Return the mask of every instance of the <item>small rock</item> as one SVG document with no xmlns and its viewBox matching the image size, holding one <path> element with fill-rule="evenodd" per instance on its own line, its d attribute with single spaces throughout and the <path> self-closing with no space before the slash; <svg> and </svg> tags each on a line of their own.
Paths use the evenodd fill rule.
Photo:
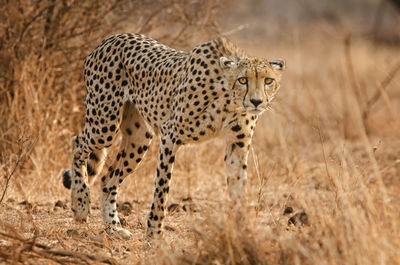
<svg viewBox="0 0 400 265">
<path fill-rule="evenodd" d="M 66 232 L 67 235 L 71 237 L 79 237 L 79 234 L 77 230 L 72 229 L 68 229 Z"/>
<path fill-rule="evenodd" d="M 88 235 L 87 239 L 93 241 L 101 243 L 104 243 L 104 236 L 100 234 L 101 235 L 89 236 Z"/>
<path fill-rule="evenodd" d="M 295 216 L 291 216 L 293 217 L 289 218 L 288 223 L 288 225 L 296 225 L 297 222 Z"/>
<path fill-rule="evenodd" d="M 297 213 L 290 218 L 289 217 L 288 224 L 288 225 L 292 225 L 291 224 L 299 226 L 308 225 L 309 225 L 308 216 L 305 212 L 306 211 L 302 211 L 302 212 Z"/>
<path fill-rule="evenodd" d="M 127 222 L 125 218 L 123 217 L 119 217 L 121 226 L 125 227 L 126 225 L 127 227 Z"/>
<path fill-rule="evenodd" d="M 166 225 L 164 226 L 164 230 L 169 231 L 176 231 L 176 229 L 170 226 Z"/>
<path fill-rule="evenodd" d="M 300 220 L 302 224 L 307 225 L 309 225 L 308 215 L 303 211 L 300 213 L 299 221 Z"/>
<path fill-rule="evenodd" d="M 179 211 L 179 204 L 175 203 L 171 204 L 167 207 L 168 212 L 173 213 L 171 212 Z"/>
<path fill-rule="evenodd" d="M 20 202 L 19 205 L 23 205 L 28 209 L 32 209 L 32 204 L 29 202 L 25 200 L 25 201 Z"/>
<path fill-rule="evenodd" d="M 195 204 L 191 203 L 187 203 L 189 204 L 184 204 L 182 207 L 182 209 L 186 212 L 198 212 L 200 211 L 196 208 Z"/>
<path fill-rule="evenodd" d="M 123 214 L 125 216 L 129 216 L 131 214 L 132 210 L 132 206 L 130 202 L 125 202 L 122 204 L 118 204 L 117 207 L 118 212 Z"/>
<path fill-rule="evenodd" d="M 64 204 L 66 203 L 64 203 L 60 200 L 58 200 L 55 204 L 54 208 L 55 207 L 57 207 L 65 209 L 68 207 Z"/>
<path fill-rule="evenodd" d="M 293 208 L 291 206 L 287 206 L 284 210 L 283 215 L 289 214 L 293 213 Z"/>
</svg>

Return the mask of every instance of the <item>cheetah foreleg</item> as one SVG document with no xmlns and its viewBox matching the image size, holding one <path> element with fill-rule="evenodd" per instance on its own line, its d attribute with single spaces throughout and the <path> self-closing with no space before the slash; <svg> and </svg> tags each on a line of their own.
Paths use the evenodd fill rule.
<svg viewBox="0 0 400 265">
<path fill-rule="evenodd" d="M 233 204 L 233 207 L 236 212 L 241 212 L 247 177 L 247 171 L 248 155 L 251 142 L 256 121 L 256 118 L 244 116 L 236 123 L 232 123 L 228 128 L 227 146 L 225 160 L 227 171 L 227 176 L 228 192 Z"/>
</svg>

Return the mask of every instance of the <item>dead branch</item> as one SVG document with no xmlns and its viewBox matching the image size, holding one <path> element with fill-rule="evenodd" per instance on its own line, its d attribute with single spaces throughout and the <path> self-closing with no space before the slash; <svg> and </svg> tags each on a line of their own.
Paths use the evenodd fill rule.
<svg viewBox="0 0 400 265">
<path fill-rule="evenodd" d="M 2 203 L 3 199 L 4 199 L 11 180 L 11 179 L 14 175 L 17 169 L 21 167 L 26 160 L 27 157 L 31 152 L 38 139 L 37 137 L 26 150 L 25 148 L 26 151 L 22 151 L 24 150 L 22 146 L 23 143 L 20 143 L 20 147 L 19 145 L 20 150 L 21 150 L 16 162 L 9 175 L 7 176 L 5 176 L 6 181 L 5 186 L 3 190 L 2 195 L 0 199 L 0 203 Z"/>
<path fill-rule="evenodd" d="M 389 73 L 384 80 L 379 83 L 377 89 L 375 93 L 367 102 L 365 107 L 362 112 L 362 118 L 364 125 L 366 125 L 370 114 L 373 107 L 378 101 L 381 97 L 385 97 L 384 93 L 385 95 L 386 88 L 400 70 L 400 61 L 398 64 L 394 66 L 392 70 Z M 390 110 L 392 109 L 390 104 L 389 102 L 388 106 Z"/>
<path fill-rule="evenodd" d="M 97 263 L 95 264 L 101 263 L 114 265 L 115 264 L 119 264 L 115 259 L 106 257 L 99 255 L 94 255 L 72 251 L 61 250 L 53 249 L 47 245 L 36 242 L 36 236 L 30 239 L 25 239 L 18 234 L 12 235 L 4 232 L 0 232 L 0 235 L 6 238 L 17 241 L 22 243 L 21 252 L 31 252 L 37 255 L 41 258 L 49 259 L 50 260 L 54 260 L 59 263 L 64 260 L 57 260 L 54 256 L 58 257 L 69 258 L 75 258 L 67 263 L 76 263 L 79 262 L 89 264 L 89 260 Z M 0 252 L 0 256 L 6 259 L 12 258 L 5 253 Z"/>
<path fill-rule="evenodd" d="M 367 102 L 365 111 L 368 112 L 380 98 L 382 96 L 381 87 L 384 91 L 386 88 L 396 75 L 400 69 L 400 61 L 389 73 L 383 81 L 381 81 L 375 93 Z"/>
</svg>

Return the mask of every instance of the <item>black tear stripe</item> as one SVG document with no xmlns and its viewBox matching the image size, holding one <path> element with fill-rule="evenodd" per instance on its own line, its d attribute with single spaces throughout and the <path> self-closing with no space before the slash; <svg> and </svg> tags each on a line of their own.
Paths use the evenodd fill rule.
<svg viewBox="0 0 400 265">
<path fill-rule="evenodd" d="M 248 81 L 246 84 L 246 92 L 243 98 L 243 108 L 245 105 L 245 99 L 247 95 L 248 91 Z"/>
<path fill-rule="evenodd" d="M 237 81 L 237 79 L 236 79 L 231 89 L 233 91 Z"/>
</svg>

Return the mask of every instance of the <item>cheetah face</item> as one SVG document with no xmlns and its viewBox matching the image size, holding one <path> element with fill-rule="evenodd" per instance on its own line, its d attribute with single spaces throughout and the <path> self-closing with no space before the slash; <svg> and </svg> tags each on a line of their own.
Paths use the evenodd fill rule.
<svg viewBox="0 0 400 265">
<path fill-rule="evenodd" d="M 220 61 L 233 93 L 235 102 L 239 108 L 244 108 L 245 111 L 251 112 L 256 114 L 260 114 L 270 107 L 271 102 L 274 98 L 280 87 L 281 74 L 285 69 L 285 61 L 280 59 L 273 61 L 268 61 L 264 59 L 257 58 L 229 59 L 225 57 L 221 57 Z"/>
</svg>

